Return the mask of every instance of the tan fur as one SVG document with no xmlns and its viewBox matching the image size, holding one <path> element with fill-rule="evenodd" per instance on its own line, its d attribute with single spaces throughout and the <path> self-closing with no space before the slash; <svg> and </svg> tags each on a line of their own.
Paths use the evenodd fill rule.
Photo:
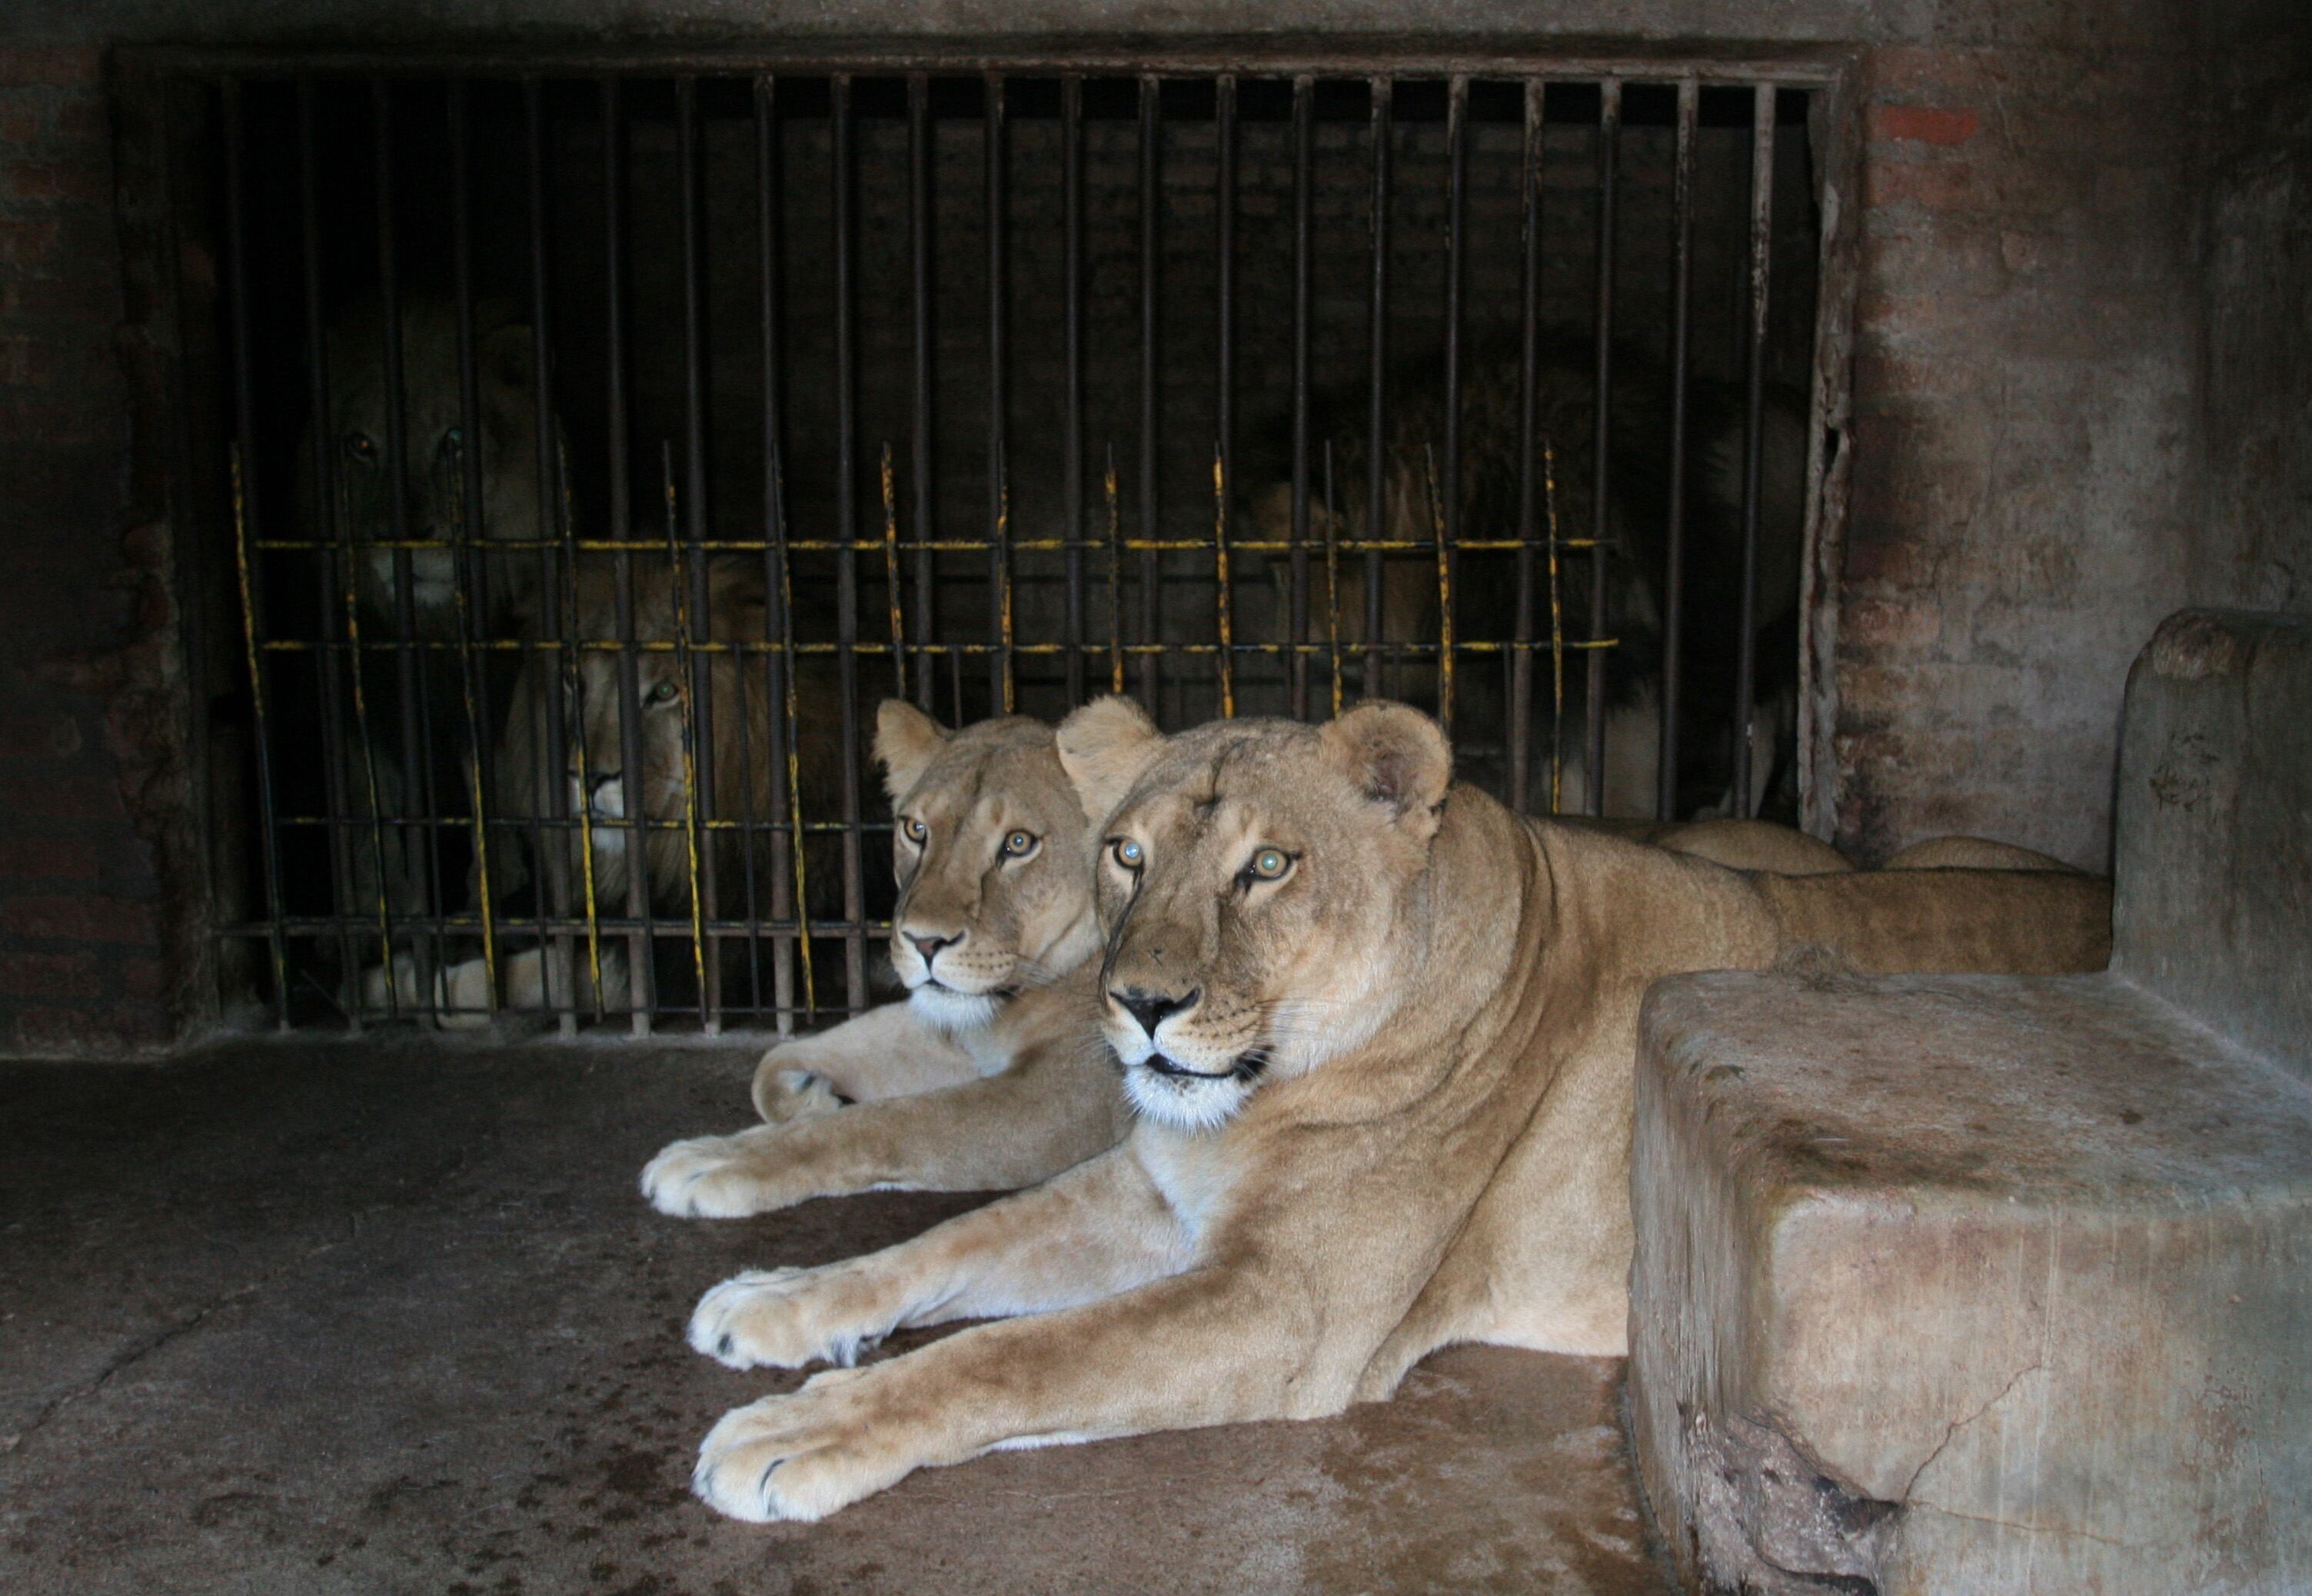
<svg viewBox="0 0 2312 1596">
<path fill-rule="evenodd" d="M 1402 706 L 1370 705 L 1322 731 L 1285 723 L 1222 723 L 1172 738 L 1102 736 L 1090 792 L 1130 785 L 1100 825 L 1099 916 L 1111 938 L 1102 1022 L 1143 1116 L 1124 1144 L 1050 1181 L 877 1254 L 814 1269 L 743 1276 L 708 1293 L 692 1320 L 692 1342 L 733 1365 L 841 1362 L 896 1327 L 999 1318 L 868 1369 L 836 1371 L 729 1414 L 705 1439 L 693 1484 L 710 1504 L 740 1518 L 818 1518 L 927 1465 L 958 1462 L 990 1449 L 1263 1418 L 1318 1416 L 1388 1393 L 1427 1351 L 1467 1340 L 1606 1355 L 1624 1350 L 1630 1233 L 1626 1164 L 1639 1002 L 1652 979 L 1679 970 L 1765 967 L 1799 946 L 1822 944 L 1864 969 L 2072 969 L 2099 967 L 2107 949 L 2108 889 L 2086 876 L 1966 872 L 1748 877 L 1693 857 L 1514 816 L 1474 788 L 1446 788 L 1450 754 L 1433 724 Z M 1149 1029 L 1124 1004 L 1178 999 Z"/>
<path fill-rule="evenodd" d="M 1127 1127 L 1124 1102 L 1099 1039 L 1087 819 L 1057 758 L 1051 727 L 1020 716 L 990 720 L 951 734 L 907 704 L 889 699 L 878 714 L 877 750 L 894 808 L 894 865 L 902 890 L 894 918 L 893 962 L 911 997 L 767 1052 L 755 1074 L 754 1100 L 767 1124 L 731 1136 L 676 1142 L 644 1170 L 642 1189 L 655 1207 L 678 1215 L 730 1217 L 761 1213 L 813 1197 L 887 1188 L 950 1190 L 1014 1188 L 1045 1179 L 1114 1144 Z M 1005 839 L 1018 834 L 1036 838 L 1029 855 L 1005 855 Z M 941 939 L 925 959 L 920 938 Z"/>
<path fill-rule="evenodd" d="M 1945 868 L 2039 871 L 2069 871 L 2074 868 L 2055 858 L 2019 846 L 1974 837 L 1954 836 L 1926 839 L 1895 853 L 1881 868 L 1891 870 L 1941 869 Z"/>
</svg>

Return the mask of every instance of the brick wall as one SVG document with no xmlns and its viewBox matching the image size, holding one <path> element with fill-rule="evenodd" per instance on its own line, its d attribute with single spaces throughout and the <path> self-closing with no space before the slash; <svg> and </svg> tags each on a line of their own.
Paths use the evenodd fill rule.
<svg viewBox="0 0 2312 1596">
<path fill-rule="evenodd" d="M 0 49 L 0 1050 L 122 1052 L 164 1044 L 180 1032 L 182 960 L 169 957 L 156 844 L 182 808 L 163 753 L 181 733 L 164 722 L 175 645 L 165 528 L 139 519 L 127 456 L 132 406 L 117 332 L 123 317 L 108 105 L 97 49 L 69 47 Z"/>
</svg>

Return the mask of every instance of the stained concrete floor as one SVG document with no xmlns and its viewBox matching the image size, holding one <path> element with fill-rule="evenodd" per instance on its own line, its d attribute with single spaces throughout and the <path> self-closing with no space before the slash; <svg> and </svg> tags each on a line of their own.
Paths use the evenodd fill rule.
<svg viewBox="0 0 2312 1596">
<path fill-rule="evenodd" d="M 742 1266 L 825 1261 L 900 1240 L 979 1199 L 890 1194 L 823 1203 L 745 1223 L 679 1223 L 651 1214 L 634 1194 L 635 1172 L 666 1139 L 742 1124 L 749 1056 L 740 1048 L 606 1043 L 481 1047 L 408 1040 L 353 1044 L 241 1043 L 170 1067 L 0 1066 L 0 1591 L 10 1592 L 616 1592 L 635 1596 L 767 1592 L 1658 1592 L 1617 1418 L 1619 1364 L 1489 1349 L 1451 1350 L 1418 1369 L 1397 1399 L 1321 1422 L 1237 1426 L 994 1457 L 918 1475 L 818 1526 L 747 1527 L 716 1518 L 685 1490 L 696 1443 L 720 1411 L 798 1377 L 731 1374 L 686 1349 L 679 1329 L 697 1293 Z"/>
</svg>

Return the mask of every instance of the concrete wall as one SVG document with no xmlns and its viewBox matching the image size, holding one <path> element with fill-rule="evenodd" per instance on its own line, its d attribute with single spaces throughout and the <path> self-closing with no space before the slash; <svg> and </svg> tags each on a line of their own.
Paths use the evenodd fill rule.
<svg viewBox="0 0 2312 1596">
<path fill-rule="evenodd" d="M 2110 780 L 2124 667 L 2160 615 L 2184 602 L 2310 602 L 2312 459 L 2305 443 L 2306 232 L 2312 221 L 2302 7 L 2245 0 L 2208 9 L 2169 0 L 1839 3 L 1510 5 L 1463 0 L 1284 0 L 1260 13 L 1265 31 L 1485 34 L 1524 47 L 1607 39 L 1721 48 L 1861 46 L 1863 145 L 1850 531 L 1840 578 L 1828 772 L 1815 811 L 1847 846 L 1875 855 L 1931 832 L 1975 831 L 2101 866 L 2108 850 Z M 169 528 L 132 430 L 162 420 L 135 338 L 144 285 L 123 280 L 101 50 L 117 40 L 363 39 L 580 43 L 893 29 L 885 13 L 787 2 L 507 0 L 487 6 L 361 0 L 299 7 L 267 0 L 19 0 L 0 17 L 0 1048 L 110 1051 L 162 1043 L 198 1020 L 206 981 L 189 946 L 202 890 L 186 819 Z M 921 31 L 1207 35 L 1244 28 L 1245 13 L 1205 0 L 1106 5 L 1085 0 L 973 1 L 912 8 L 898 26 Z"/>
</svg>

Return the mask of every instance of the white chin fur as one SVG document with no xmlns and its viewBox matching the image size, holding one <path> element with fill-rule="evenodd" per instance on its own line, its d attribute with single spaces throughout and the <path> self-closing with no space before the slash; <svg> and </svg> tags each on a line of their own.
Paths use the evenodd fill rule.
<svg viewBox="0 0 2312 1596">
<path fill-rule="evenodd" d="M 1253 1092 L 1253 1083 L 1231 1074 L 1204 1078 L 1164 1074 L 1140 1064 L 1132 1064 L 1125 1069 L 1125 1090 L 1136 1112 L 1161 1125 L 1187 1131 L 1206 1131 L 1221 1127 L 1239 1111 Z"/>
<path fill-rule="evenodd" d="M 993 994 L 970 995 L 927 983 L 914 988 L 909 995 L 909 1004 L 925 1022 L 940 1030 L 951 1032 L 984 1027 L 991 1023 L 1000 1011 L 1003 999 Z"/>
</svg>

